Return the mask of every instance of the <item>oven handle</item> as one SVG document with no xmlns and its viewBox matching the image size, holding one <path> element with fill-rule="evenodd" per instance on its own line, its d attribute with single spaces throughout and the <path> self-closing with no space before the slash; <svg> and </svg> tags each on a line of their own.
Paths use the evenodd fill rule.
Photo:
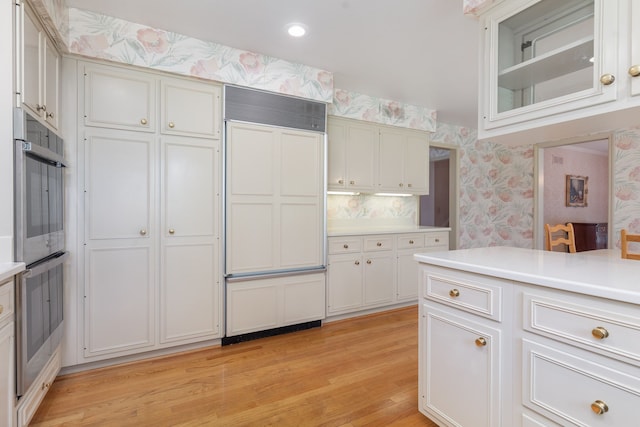
<svg viewBox="0 0 640 427">
<path fill-rule="evenodd" d="M 34 266 L 23 271 L 22 275 L 25 279 L 34 276 L 34 277 L 43 273 L 63 263 L 69 256 L 69 252 L 64 252 L 55 255 L 45 261 L 35 265 Z"/>
<path fill-rule="evenodd" d="M 22 149 L 26 154 L 30 156 L 48 163 L 53 165 L 57 167 L 66 167 L 66 164 L 64 162 L 64 158 L 48 149 L 32 143 L 27 141 L 22 141 Z"/>
</svg>

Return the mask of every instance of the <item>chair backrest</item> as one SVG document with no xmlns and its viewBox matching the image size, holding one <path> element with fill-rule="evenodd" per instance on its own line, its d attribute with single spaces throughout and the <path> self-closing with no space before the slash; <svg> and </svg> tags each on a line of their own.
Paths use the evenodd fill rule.
<svg viewBox="0 0 640 427">
<path fill-rule="evenodd" d="M 635 242 L 640 243 L 640 234 L 631 234 L 627 233 L 626 229 L 621 229 L 621 254 L 622 258 L 629 259 L 640 260 L 640 253 L 630 253 L 628 245 L 629 242 Z"/>
<path fill-rule="evenodd" d="M 552 226 L 553 225 L 545 224 L 545 249 L 549 251 L 553 250 L 553 247 L 560 245 L 567 245 L 570 253 L 576 253 L 575 236 L 572 223 L 568 223 L 567 225 L 560 224 Z M 563 232 L 562 236 L 553 236 L 559 232 Z"/>
</svg>

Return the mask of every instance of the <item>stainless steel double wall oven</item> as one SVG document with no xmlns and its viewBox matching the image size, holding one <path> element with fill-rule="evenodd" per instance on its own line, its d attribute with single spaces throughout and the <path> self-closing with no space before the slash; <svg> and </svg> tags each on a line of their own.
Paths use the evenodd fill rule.
<svg viewBox="0 0 640 427">
<path fill-rule="evenodd" d="M 15 258 L 28 266 L 16 285 L 17 396 L 25 394 L 37 376 L 47 363 L 61 340 L 63 327 L 63 264 L 67 255 L 64 250 L 64 177 L 63 140 L 57 135 L 23 110 L 16 108 L 14 120 L 15 162 Z"/>
</svg>

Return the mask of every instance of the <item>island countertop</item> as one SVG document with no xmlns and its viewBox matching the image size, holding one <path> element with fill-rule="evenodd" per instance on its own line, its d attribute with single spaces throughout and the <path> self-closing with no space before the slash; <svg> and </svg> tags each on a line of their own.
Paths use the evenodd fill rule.
<svg viewBox="0 0 640 427">
<path fill-rule="evenodd" d="M 621 259 L 619 250 L 613 249 L 582 252 L 572 254 L 510 247 L 487 247 L 439 252 L 415 254 L 414 258 L 419 262 L 471 272 L 505 279 L 600 297 L 629 303 L 640 304 L 640 261 Z"/>
<path fill-rule="evenodd" d="M 2 283 L 9 279 L 14 275 L 19 273 L 25 269 L 25 264 L 21 262 L 2 262 L 0 265 L 0 283 Z"/>
</svg>

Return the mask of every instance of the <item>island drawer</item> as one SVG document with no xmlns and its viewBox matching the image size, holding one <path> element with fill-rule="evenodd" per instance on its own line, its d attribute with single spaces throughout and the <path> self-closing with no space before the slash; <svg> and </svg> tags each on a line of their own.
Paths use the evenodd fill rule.
<svg viewBox="0 0 640 427">
<path fill-rule="evenodd" d="M 334 238 L 330 237 L 328 240 L 328 250 L 329 254 L 353 253 L 357 253 L 361 251 L 362 247 L 362 239 L 358 237 L 346 237 Z"/>
<path fill-rule="evenodd" d="M 497 321 L 502 321 L 501 301 L 502 297 L 502 288 L 499 283 L 495 283 L 490 279 L 483 280 L 478 276 L 474 276 L 463 273 L 450 271 L 446 269 L 438 269 L 431 267 L 422 267 L 421 274 L 427 275 L 424 279 L 425 286 L 423 297 L 435 301 Z"/>
<path fill-rule="evenodd" d="M 446 232 L 433 232 L 425 233 L 425 247 L 433 247 L 442 246 L 448 249 L 449 243 L 449 239 L 448 237 L 449 233 L 445 231 Z"/>
<path fill-rule="evenodd" d="M 397 240 L 397 249 L 406 249 L 423 248 L 425 245 L 425 237 L 424 233 L 420 234 L 404 234 L 398 235 Z"/>
<path fill-rule="evenodd" d="M 640 380 L 637 369 L 623 363 L 612 363 L 599 356 L 594 356 L 566 346 L 554 348 L 535 342 L 523 339 L 523 404 L 533 410 L 548 417 L 561 425 L 570 425 L 614 427 L 626 427 L 637 424 L 640 401 Z"/>
<path fill-rule="evenodd" d="M 384 251 L 393 249 L 393 235 L 386 235 L 384 236 L 370 236 L 364 238 L 364 252 L 377 251 Z"/>
<path fill-rule="evenodd" d="M 612 357 L 640 366 L 640 314 L 635 306 L 631 306 L 623 303 L 615 303 L 592 297 L 570 294 L 560 294 L 548 295 L 544 292 L 523 292 L 523 326 L 527 331 L 579 346 Z"/>
</svg>

